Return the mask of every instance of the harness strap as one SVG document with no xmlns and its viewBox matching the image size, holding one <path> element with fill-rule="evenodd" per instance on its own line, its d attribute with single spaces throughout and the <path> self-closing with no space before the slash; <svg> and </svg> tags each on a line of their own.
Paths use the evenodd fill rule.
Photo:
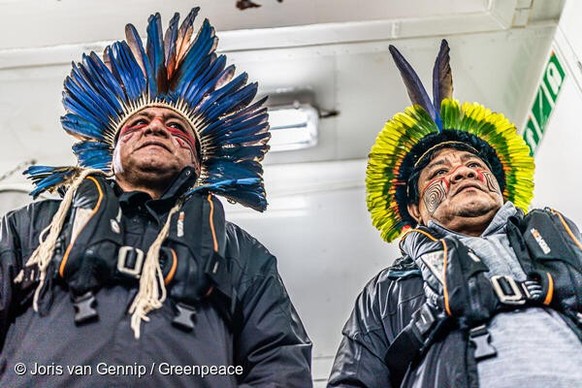
<svg viewBox="0 0 582 388">
<path fill-rule="evenodd" d="M 414 312 L 408 325 L 398 334 L 390 345 L 385 356 L 385 362 L 390 371 L 392 386 L 400 386 L 408 368 L 415 360 L 419 356 L 430 347 L 436 337 L 442 333 L 450 319 L 444 313 L 429 303 L 424 303 L 419 309 Z M 494 276 L 489 279 L 499 303 L 496 311 L 506 311 L 530 305 L 537 305 L 541 304 L 542 285 L 535 280 L 518 281 L 508 276 Z M 496 355 L 496 350 L 490 343 L 490 335 L 485 325 L 480 325 L 469 330 L 469 340 L 475 348 L 474 356 L 476 360 L 482 360 Z"/>
<path fill-rule="evenodd" d="M 228 268 L 226 259 L 216 252 L 208 259 L 203 269 L 204 276 L 208 278 L 210 282 L 209 288 L 205 295 L 201 295 L 193 294 L 190 288 L 186 287 L 180 288 L 173 290 L 172 298 L 174 301 L 175 315 L 172 321 L 173 325 L 185 331 L 190 331 L 194 329 L 196 312 L 196 304 L 204 297 L 214 296 L 214 299 L 220 299 L 220 303 L 215 303 L 215 306 L 230 327 L 237 300 L 230 272 Z M 217 292 L 221 295 L 217 296 Z"/>
<path fill-rule="evenodd" d="M 421 307 L 412 314 L 412 318 L 408 325 L 398 334 L 390 345 L 386 353 L 385 362 L 390 370 L 390 376 L 392 385 L 396 387 L 400 385 L 409 366 L 421 352 L 425 348 L 431 344 L 429 339 L 434 337 L 447 319 L 443 314 L 439 314 L 436 308 L 425 302 Z"/>
</svg>

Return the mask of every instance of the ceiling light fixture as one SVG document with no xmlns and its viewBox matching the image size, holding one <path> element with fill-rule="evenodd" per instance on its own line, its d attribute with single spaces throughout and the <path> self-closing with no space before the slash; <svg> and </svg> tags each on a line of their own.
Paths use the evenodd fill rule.
<svg viewBox="0 0 582 388">
<path fill-rule="evenodd" d="M 296 104 L 285 106 L 277 106 L 269 108 L 269 119 L 271 132 L 272 136 L 270 141 L 271 151 L 288 151 L 309 148 L 317 145 L 318 135 L 318 127 L 319 115 L 318 110 L 309 104 Z"/>
</svg>

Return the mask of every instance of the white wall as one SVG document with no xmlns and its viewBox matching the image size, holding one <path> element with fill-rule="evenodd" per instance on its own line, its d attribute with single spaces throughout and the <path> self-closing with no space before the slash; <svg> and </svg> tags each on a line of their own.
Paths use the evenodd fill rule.
<svg viewBox="0 0 582 388">
<path fill-rule="evenodd" d="M 327 379 L 333 358 L 341 338 L 341 330 L 351 311 L 356 297 L 368 280 L 398 256 L 397 246 L 384 243 L 371 223 L 366 207 L 364 184 L 366 160 L 308 163 L 293 165 L 273 165 L 266 168 L 265 181 L 268 192 L 269 206 L 267 211 L 261 214 L 233 205 L 225 205 L 227 218 L 241 226 L 258 238 L 278 259 L 281 276 L 310 336 L 314 342 L 313 357 L 314 378 L 321 383 Z"/>
</svg>

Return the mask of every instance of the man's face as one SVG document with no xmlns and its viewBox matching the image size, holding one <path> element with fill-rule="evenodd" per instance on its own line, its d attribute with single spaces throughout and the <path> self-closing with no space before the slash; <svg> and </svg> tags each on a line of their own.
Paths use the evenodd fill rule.
<svg viewBox="0 0 582 388">
<path fill-rule="evenodd" d="M 183 117 L 169 108 L 159 107 L 148 107 L 139 111 L 129 118 L 120 131 L 118 140 L 114 151 L 113 168 L 118 181 L 133 183 L 136 180 L 142 184 L 154 184 L 161 183 L 174 178 L 185 166 L 194 166 L 199 173 L 199 163 L 195 145 L 196 141 L 193 129 Z"/>
<path fill-rule="evenodd" d="M 503 197 L 497 180 L 486 164 L 480 158 L 469 152 L 446 148 L 437 152 L 427 166 L 421 171 L 418 182 L 419 196 L 419 202 L 408 207 L 410 214 L 421 223 L 426 225 L 429 220 L 433 219 L 449 229 L 466 234 L 468 229 L 484 229 L 489 223 L 497 211 L 503 204 Z"/>
</svg>

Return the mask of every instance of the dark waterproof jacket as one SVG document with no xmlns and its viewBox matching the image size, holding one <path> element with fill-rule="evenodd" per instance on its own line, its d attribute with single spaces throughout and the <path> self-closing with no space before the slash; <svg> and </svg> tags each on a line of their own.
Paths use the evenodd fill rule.
<svg viewBox="0 0 582 388">
<path fill-rule="evenodd" d="M 327 387 L 391 387 L 391 374 L 386 361 L 389 347 L 396 337 L 411 321 L 412 314 L 426 302 L 421 271 L 410 257 L 405 256 L 400 258 L 390 267 L 382 271 L 369 282 L 357 299 L 354 309 L 343 330 L 343 337 L 337 353 Z M 401 387 L 478 387 L 477 366 L 465 331 L 451 329 L 438 338 L 419 359 L 414 360 L 401 383 Z M 581 236 L 570 221 L 566 220 L 575 234 L 579 242 Z M 570 239 L 565 230 L 561 230 L 565 239 Z M 572 326 L 571 327 L 580 337 L 580 332 Z"/>
<path fill-rule="evenodd" d="M 141 337 L 136 339 L 130 325 L 129 307 L 137 292 L 137 282 L 107 282 L 96 291 L 98 321 L 77 325 L 73 322 L 75 313 L 68 284 L 60 279 L 50 279 L 49 306 L 44 314 L 37 313 L 31 308 L 32 292 L 13 280 L 38 244 L 40 233 L 51 221 L 60 201 L 50 200 L 35 203 L 7 215 L 2 221 L 0 233 L 0 337 L 3 342 L 0 355 L 0 387 L 60 386 L 73 387 L 101 386 L 106 387 L 154 386 L 215 387 L 248 386 L 291 387 L 308 387 L 312 385 L 310 371 L 311 343 L 287 294 L 276 267 L 276 259 L 255 239 L 235 225 L 223 220 L 219 201 L 211 195 L 195 195 L 190 199 L 207 217 L 200 217 L 200 233 L 192 236 L 195 261 L 206 255 L 202 252 L 217 243 L 229 269 L 228 282 L 233 285 L 231 299 L 222 297 L 219 292 L 210 292 L 195 305 L 194 328 L 190 331 L 181 330 L 171 324 L 176 313 L 174 301 L 170 295 L 161 308 L 148 313 L 149 321 L 141 323 Z M 126 245 L 138 247 L 145 252 L 157 235 L 177 197 L 192 181 L 184 171 L 160 200 L 152 200 L 142 192 L 122 193 L 116 190 L 123 213 L 121 220 Z M 217 237 L 208 232 L 211 225 L 217 232 Z M 166 287 L 171 296 L 172 283 Z"/>
<path fill-rule="evenodd" d="M 388 348 L 400 331 L 410 322 L 412 314 L 425 303 L 425 295 L 423 289 L 423 280 L 419 271 L 412 270 L 404 276 L 393 268 L 389 268 L 382 271 L 368 283 L 357 299 L 353 313 L 343 329 L 344 336 L 336 356 L 329 382 L 329 387 L 390 387 L 390 371 L 386 365 L 385 359 Z M 468 387 L 466 366 L 465 343 L 460 333 L 452 332 L 444 341 L 431 346 L 422 365 L 422 369 L 415 370 L 415 387 Z M 414 265 L 410 259 L 410 266 Z"/>
</svg>

